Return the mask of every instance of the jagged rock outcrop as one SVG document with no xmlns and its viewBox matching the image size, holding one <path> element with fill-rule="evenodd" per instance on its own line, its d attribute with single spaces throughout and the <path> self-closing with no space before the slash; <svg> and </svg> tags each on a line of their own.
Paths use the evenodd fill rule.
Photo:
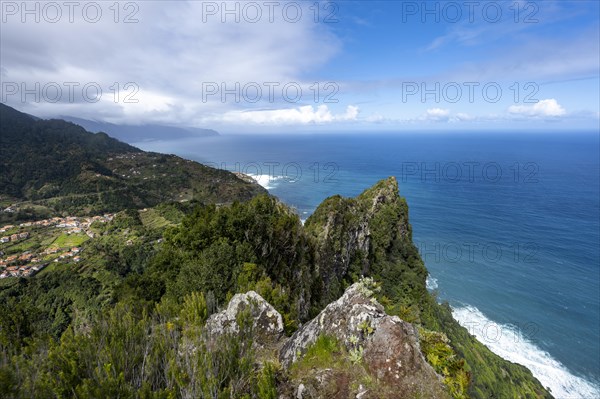
<svg viewBox="0 0 600 399">
<path fill-rule="evenodd" d="M 294 377 L 279 386 L 281 397 L 290 397 L 302 399 L 324 398 L 359 398 L 363 399 L 402 398 L 430 398 L 443 399 L 450 398 L 442 383 L 441 378 L 426 361 L 420 350 L 418 333 L 415 327 L 395 316 L 389 316 L 374 298 L 370 279 L 364 279 L 348 288 L 342 297 L 330 304 L 314 319 L 304 325 L 291 337 L 285 340 L 282 317 L 273 307 L 254 291 L 234 296 L 225 310 L 211 316 L 206 323 L 206 329 L 210 336 L 217 337 L 227 333 L 238 333 L 240 328 L 238 323 L 241 314 L 246 311 L 252 320 L 253 344 L 265 354 L 262 359 L 278 357 L 284 370 L 291 371 L 296 362 L 301 362 L 308 349 L 322 336 L 330 337 L 340 343 L 340 351 L 333 357 L 343 357 L 343 361 L 311 368 L 309 373 Z"/>
<path fill-rule="evenodd" d="M 216 336 L 228 333 L 235 333 L 239 332 L 238 318 L 242 311 L 248 310 L 252 320 L 252 330 L 254 341 L 254 345 L 260 348 L 276 346 L 281 341 L 284 336 L 284 329 L 282 316 L 277 310 L 258 294 L 252 290 L 244 294 L 236 294 L 231 300 L 225 310 L 210 316 L 206 323 L 206 329 L 210 336 Z"/>
<path fill-rule="evenodd" d="M 453 319 L 449 307 L 438 305 L 426 290 L 427 270 L 412 240 L 406 201 L 399 194 L 397 181 L 393 177 L 381 181 L 355 198 L 332 197 L 325 200 L 300 229 L 293 223 L 276 223 L 280 230 L 270 230 L 268 235 L 255 243 L 262 251 L 258 256 L 266 266 L 266 273 L 289 294 L 295 309 L 288 309 L 280 302 L 277 307 L 288 317 L 293 314 L 302 325 L 290 339 L 284 340 L 270 328 L 262 329 L 266 338 L 254 338 L 255 345 L 267 347 L 267 351 L 261 350 L 259 362 L 279 359 L 285 370 L 278 377 L 278 392 L 281 398 L 378 398 L 449 398 L 448 388 L 458 397 L 469 395 L 474 398 L 505 397 L 551 398 L 538 381 L 522 366 L 504 361 L 480 343 Z M 421 353 L 418 332 L 413 325 L 418 325 L 425 330 L 447 335 L 449 353 L 442 363 L 437 362 L 436 370 L 443 372 L 447 388 Z M 389 312 L 401 317 L 389 316 L 363 286 L 353 284 L 344 293 L 344 289 L 362 275 L 375 277 L 382 285 L 378 296 Z M 221 326 L 216 330 L 227 331 L 226 326 L 234 322 L 242 306 L 234 303 L 224 314 L 211 320 Z M 424 349 L 429 356 L 432 343 L 423 335 Z M 331 342 L 321 338 L 328 336 L 333 337 Z M 454 368 L 439 368 L 447 364 Z"/>
<path fill-rule="evenodd" d="M 364 282 L 358 282 L 349 287 L 341 298 L 327 306 L 317 317 L 302 327 L 285 343 L 280 352 L 280 360 L 284 368 L 289 368 L 304 355 L 309 347 L 316 342 L 319 336 L 326 335 L 334 337 L 345 345 L 349 352 L 359 353 L 362 357 L 361 362 L 371 377 L 376 381 L 375 388 L 363 389 L 360 398 L 384 398 L 388 397 L 409 398 L 415 397 L 426 398 L 449 398 L 440 378 L 426 361 L 420 350 L 418 333 L 415 327 L 395 316 L 387 315 L 382 306 L 371 297 L 372 293 Z M 306 392 L 307 396 L 299 395 L 303 398 L 325 397 L 323 386 L 328 384 L 337 376 L 334 369 L 319 370 L 317 377 L 298 383 L 296 392 Z"/>
<path fill-rule="evenodd" d="M 398 182 L 393 176 L 381 181 L 355 198 L 346 198 L 335 196 L 326 199 L 306 222 L 305 227 L 308 234 L 314 238 L 315 245 L 315 259 L 320 279 L 321 307 L 342 296 L 344 283 L 348 282 L 360 275 L 373 275 L 373 266 L 380 265 L 386 253 L 390 252 L 395 243 L 401 242 L 410 243 L 412 239 L 410 226 L 408 222 L 408 210 L 405 200 L 399 195 Z"/>
</svg>

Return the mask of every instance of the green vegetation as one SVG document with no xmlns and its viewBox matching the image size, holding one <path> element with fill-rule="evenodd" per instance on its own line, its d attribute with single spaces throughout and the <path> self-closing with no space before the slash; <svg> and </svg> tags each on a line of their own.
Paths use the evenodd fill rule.
<svg viewBox="0 0 600 399">
<path fill-rule="evenodd" d="M 299 361 L 293 364 L 291 368 L 292 375 L 296 374 L 301 377 L 307 370 L 331 367 L 336 367 L 347 362 L 344 358 L 347 354 L 341 343 L 334 337 L 327 335 L 320 335 L 313 344 L 308 347 L 306 352 Z"/>
<path fill-rule="evenodd" d="M 46 218 L 52 215 L 85 215 L 115 212 L 128 208 L 141 208 L 152 207 L 167 201 L 184 201 L 195 200 L 207 203 L 228 203 L 238 200 L 246 200 L 259 193 L 266 192 L 260 186 L 245 181 L 228 172 L 214 169 L 175 156 L 144 152 L 101 133 L 93 134 L 74 124 L 60 120 L 38 120 L 0 103 L 0 117 L 2 124 L 0 139 L 0 201 L 14 207 L 16 212 L 0 212 L 0 223 L 5 223 Z"/>
<path fill-rule="evenodd" d="M 300 221 L 282 204 L 269 196 L 259 196 L 246 203 L 235 203 L 228 207 L 207 206 L 198 208 L 177 227 L 168 228 L 164 235 L 164 242 L 159 251 L 150 261 L 146 270 L 125 280 L 121 297 L 140 296 L 145 300 L 156 302 L 164 295 L 176 299 L 195 291 L 206 292 L 210 311 L 227 303 L 228 298 L 239 292 L 255 289 L 281 311 L 290 326 L 295 321 L 297 310 L 294 304 L 297 291 L 291 283 L 300 281 L 291 266 L 298 265 L 297 271 L 309 267 L 303 257 L 304 244 Z M 137 290 L 141 286 L 145 287 L 143 292 Z"/>
<path fill-rule="evenodd" d="M 28 239 L 26 240 L 22 240 L 17 242 L 10 245 L 6 245 L 2 246 L 7 250 L 5 252 L 8 254 L 17 253 L 21 253 L 26 251 L 30 251 L 39 248 L 39 243 L 34 240 Z"/>
<path fill-rule="evenodd" d="M 455 398 L 547 398 L 551 397 L 524 367 L 505 361 L 488 350 L 453 319 L 448 304 L 440 305 L 425 287 L 427 271 L 413 242 L 406 201 L 400 197 L 395 179 L 383 180 L 353 200 L 337 196 L 326 199 L 303 226 L 295 213 L 261 189 L 226 172 L 218 171 L 172 156 L 144 152 L 100 134 L 93 135 L 66 121 L 38 121 L 1 104 L 2 128 L 0 152 L 0 201 L 17 200 L 19 212 L 0 213 L 0 222 L 59 213 L 86 214 L 119 210 L 112 222 L 92 224 L 93 239 L 39 228 L 27 240 L 3 247 L 7 253 L 52 246 L 83 247 L 79 264 L 54 264 L 32 278 L 11 278 L 0 281 L 0 397 L 125 397 L 164 398 L 194 397 L 227 398 L 275 398 L 288 379 L 307 374 L 315 379 L 318 369 L 332 368 L 331 390 L 321 394 L 332 395 L 352 380 L 366 387 L 374 383 L 363 366 L 361 340 L 373 333 L 371 324 L 364 322 L 346 344 L 324 335 L 286 375 L 272 359 L 263 359 L 253 350 L 249 315 L 239 317 L 240 334 L 211 337 L 204 328 L 207 318 L 225 306 L 234 294 L 254 289 L 282 314 L 287 335 L 312 318 L 364 275 L 362 292 L 385 306 L 386 311 L 420 327 L 422 351 Z"/>
<path fill-rule="evenodd" d="M 450 392 L 457 398 L 486 398 L 498 393 L 539 398 L 547 394 L 524 367 L 511 364 L 494 355 L 454 321 L 447 306 L 438 304 L 425 289 L 426 270 L 410 240 L 410 229 L 397 227 L 406 221 L 406 216 L 397 209 L 391 221 L 369 221 L 373 240 L 370 252 L 357 251 L 348 255 L 347 274 L 343 274 L 344 265 L 337 262 L 338 256 L 326 257 L 318 238 L 331 216 L 318 226 L 319 209 L 305 231 L 296 216 L 285 206 L 270 196 L 258 196 L 245 203 L 235 203 L 229 206 L 197 205 L 167 204 L 142 212 L 132 210 L 121 212 L 109 223 L 93 226 L 98 236 L 83 244 L 82 260 L 77 267 L 58 267 L 34 278 L 18 280 L 0 291 L 3 319 L 1 368 L 9 396 L 24 396 L 28 392 L 59 392 L 57 386 L 71 386 L 91 394 L 115 389 L 126 397 L 143 390 L 154 395 L 182 395 L 187 388 L 195 392 L 214 383 L 213 378 L 192 383 L 188 374 L 169 374 L 161 384 L 146 381 L 140 374 L 131 375 L 124 371 L 123 361 L 111 357 L 95 358 L 92 350 L 86 354 L 74 352 L 76 369 L 80 371 L 79 360 L 103 366 L 87 370 L 85 375 L 70 376 L 67 381 L 52 379 L 42 387 L 26 381 L 25 374 L 38 375 L 44 372 L 53 345 L 62 345 L 63 339 L 78 350 L 92 344 L 88 332 L 105 327 L 118 308 L 120 318 L 135 320 L 149 332 L 159 328 L 152 323 L 157 314 L 161 317 L 164 333 L 173 331 L 183 335 L 193 333 L 186 326 L 203 324 L 207 317 L 226 304 L 235 293 L 255 290 L 282 313 L 288 335 L 322 308 L 321 302 L 333 293 L 321 283 L 326 277 L 341 282 L 339 290 L 354 280 L 349 274 L 359 265 L 362 273 L 375 277 L 362 279 L 364 295 L 379 299 L 391 313 L 400 313 L 422 327 L 422 345 L 426 358 L 444 378 Z M 323 338 L 297 367 L 333 360 L 341 363 L 336 372 L 369 383 L 362 365 L 362 351 L 358 338 L 347 348 L 335 349 L 331 339 Z M 243 392 L 263 392 L 269 396 L 274 383 L 286 380 L 275 368 L 257 372 L 253 367 L 255 354 L 247 352 L 247 363 L 231 365 L 230 350 L 240 358 L 238 343 L 232 337 L 220 353 L 239 375 L 252 375 Z M 343 233 L 337 232 L 338 225 L 329 225 L 329 237 L 324 240 L 339 249 L 345 234 L 356 236 L 355 227 L 361 224 L 355 219 L 355 225 L 346 224 Z M 372 327 L 364 322 L 356 332 L 356 336 L 369 337 Z M 107 344 L 106 351 L 117 352 L 123 343 L 116 338 Z M 178 355 L 165 349 L 162 355 L 175 363 Z M 17 363 L 24 374 L 16 376 L 11 373 Z M 364 193 L 357 203 L 373 203 Z M 233 387 L 220 385 L 216 392 L 228 392 Z M 52 375 L 65 371 L 56 365 L 52 365 Z M 374 232 L 378 229 L 387 230 L 388 239 Z M 76 349 L 60 346 L 62 354 Z M 394 207 L 393 201 L 384 202 L 384 206 Z M 151 223 L 163 219 L 170 222 Z"/>
<path fill-rule="evenodd" d="M 143 225 L 146 227 L 153 229 L 165 227 L 172 224 L 171 222 L 159 214 L 160 213 L 153 209 L 145 209 L 139 211 L 139 215 Z"/>
<path fill-rule="evenodd" d="M 465 363 L 464 359 L 460 359 L 449 344 L 449 340 L 444 333 L 434 332 L 421 328 L 419 329 L 421 349 L 427 360 L 434 368 L 438 374 L 444 376 L 444 382 L 449 388 L 450 392 L 454 398 L 461 399 L 468 398 L 468 390 L 470 382 L 470 374 L 465 368 Z"/>
<path fill-rule="evenodd" d="M 63 248 L 78 247 L 90 238 L 84 234 L 62 234 L 57 237 L 51 245 L 51 247 L 59 248 Z"/>
<path fill-rule="evenodd" d="M 87 325 L 71 326 L 61 336 L 60 340 L 40 339 L 28 347 L 28 352 L 13 360 L 18 367 L 6 367 L 6 357 L 0 370 L 0 389 L 4 397 L 22 396 L 27 397 L 147 397 L 160 398 L 183 397 L 208 398 L 231 398 L 274 397 L 276 379 L 274 366 L 267 364 L 262 367 L 254 365 L 249 320 L 240 319 L 240 333 L 234 336 L 227 335 L 214 339 L 204 332 L 204 319 L 197 314 L 203 314 L 201 296 L 185 297 L 181 306 L 164 300 L 152 310 L 119 304 Z"/>
<path fill-rule="evenodd" d="M 517 397 L 526 398 L 549 398 L 553 397 L 543 388 L 540 383 L 532 377 L 531 372 L 524 367 L 507 361 L 492 352 L 474 337 L 453 318 L 449 304 L 436 305 L 432 296 L 430 310 L 432 314 L 428 317 L 425 327 L 434 331 L 442 332 L 449 338 L 449 344 L 457 355 L 465 361 L 464 370 L 470 374 L 471 382 L 468 393 L 473 398 L 506 397 L 513 398 Z"/>
<path fill-rule="evenodd" d="M 270 362 L 266 362 L 263 366 L 262 370 L 259 376 L 257 383 L 258 392 L 257 393 L 258 398 L 263 399 L 278 399 L 277 386 L 277 376 L 278 368 L 275 364 Z"/>
<path fill-rule="evenodd" d="M 320 370 L 329 370 L 329 373 L 333 376 L 323 388 L 326 391 L 320 393 L 327 397 L 327 392 L 331 394 L 345 390 L 352 391 L 356 391 L 359 385 L 368 388 L 372 388 L 377 382 L 371 377 L 365 369 L 362 363 L 362 347 L 358 350 L 352 349 L 348 351 L 342 342 L 331 336 L 327 335 L 320 335 L 314 343 L 308 347 L 306 353 L 296 362 L 291 367 L 289 371 L 289 378 L 292 380 L 304 380 L 314 378 L 314 374 Z M 343 386 L 346 381 L 355 381 L 354 387 Z"/>
<path fill-rule="evenodd" d="M 354 364 L 358 364 L 362 362 L 364 349 L 362 346 L 358 346 L 358 347 L 351 349 L 349 353 L 349 360 Z"/>
</svg>

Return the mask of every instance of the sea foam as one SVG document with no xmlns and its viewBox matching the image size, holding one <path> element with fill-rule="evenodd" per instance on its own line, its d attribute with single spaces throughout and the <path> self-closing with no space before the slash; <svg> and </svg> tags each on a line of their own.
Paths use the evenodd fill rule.
<svg viewBox="0 0 600 399">
<path fill-rule="evenodd" d="M 438 287 L 438 280 L 430 275 L 428 275 L 426 281 L 426 288 L 431 291 L 433 291 L 437 289 Z"/>
<path fill-rule="evenodd" d="M 509 325 L 498 324 L 490 320 L 478 309 L 472 306 L 454 307 L 452 312 L 455 319 L 482 343 L 495 353 L 505 359 L 522 365 L 528 368 L 541 383 L 550 390 L 553 396 L 558 399 L 588 399 L 600 397 L 600 388 L 589 381 L 573 374 L 561 363 L 555 359 L 549 354 L 538 347 L 516 327 Z"/>
<path fill-rule="evenodd" d="M 275 176 L 268 174 L 256 175 L 250 174 L 249 176 L 253 178 L 256 182 L 264 188 L 268 190 L 270 190 L 276 187 L 278 181 L 279 181 L 284 177 L 280 176 Z"/>
</svg>

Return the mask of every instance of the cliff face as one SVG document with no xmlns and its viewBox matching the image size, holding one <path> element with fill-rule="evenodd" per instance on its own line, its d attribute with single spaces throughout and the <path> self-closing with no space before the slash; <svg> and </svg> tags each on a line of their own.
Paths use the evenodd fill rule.
<svg viewBox="0 0 600 399">
<path fill-rule="evenodd" d="M 381 181 L 355 198 L 344 198 L 337 196 L 325 200 L 305 223 L 305 230 L 315 243 L 315 263 L 319 278 L 317 283 L 321 308 L 342 295 L 344 288 L 362 276 L 373 276 L 383 283 L 384 294 L 389 298 L 396 296 L 407 304 L 417 302 L 427 295 L 425 284 L 427 272 L 412 242 L 412 232 L 408 219 L 408 208 L 406 202 L 399 194 L 397 180 L 393 177 Z"/>
<path fill-rule="evenodd" d="M 317 264 L 329 264 L 325 281 L 327 283 L 340 279 L 350 271 L 366 273 L 370 271 L 371 258 L 369 254 L 371 246 L 379 243 L 372 243 L 371 226 L 384 213 L 392 218 L 385 220 L 390 228 L 390 235 L 385 237 L 387 244 L 399 235 L 406 235 L 408 228 L 406 221 L 399 213 L 397 207 L 402 205 L 402 201 L 398 194 L 398 186 L 396 180 L 392 177 L 379 183 L 356 198 L 344 198 L 337 196 L 326 199 L 306 222 L 305 227 L 307 232 L 317 240 L 317 253 L 316 260 Z"/>
<path fill-rule="evenodd" d="M 525 367 L 508 362 L 494 354 L 472 336 L 452 318 L 450 308 L 446 305 L 439 305 L 434 297 L 427 292 L 426 283 L 427 271 L 413 242 L 406 201 L 399 195 L 397 180 L 391 177 L 381 181 L 355 198 L 332 197 L 324 201 L 306 222 L 304 228 L 314 246 L 314 275 L 312 297 L 313 309 L 321 309 L 341 297 L 345 289 L 362 276 L 370 276 L 381 283 L 381 292 L 376 295 L 388 314 L 397 316 L 402 320 L 424 329 L 427 337 L 437 337 L 425 345 L 434 359 L 438 357 L 438 350 L 448 354 L 442 365 L 437 364 L 439 372 L 446 369 L 452 370 L 443 376 L 454 397 L 488 398 L 493 397 L 518 397 L 547 398 L 552 397 Z M 299 339 L 310 331 L 303 328 L 293 337 Z M 353 311 L 351 306 L 338 309 L 339 313 L 347 313 Z M 393 348 L 396 343 L 393 339 L 389 343 Z"/>
</svg>

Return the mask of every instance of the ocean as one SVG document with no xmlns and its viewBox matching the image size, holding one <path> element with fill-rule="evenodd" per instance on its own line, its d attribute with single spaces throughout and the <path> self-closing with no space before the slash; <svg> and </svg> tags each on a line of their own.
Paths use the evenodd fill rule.
<svg viewBox="0 0 600 399">
<path fill-rule="evenodd" d="M 219 168 L 251 174 L 274 195 L 295 209 L 304 221 L 322 200 L 332 195 L 355 196 L 384 177 L 397 176 L 401 193 L 408 201 L 414 238 L 429 271 L 428 288 L 437 292 L 439 299 L 450 303 L 455 318 L 498 355 L 524 365 L 559 399 L 600 397 L 600 145 L 598 132 L 528 133 L 427 133 L 385 133 L 363 132 L 350 134 L 240 135 L 134 143 L 144 150 L 172 153 Z"/>
</svg>

